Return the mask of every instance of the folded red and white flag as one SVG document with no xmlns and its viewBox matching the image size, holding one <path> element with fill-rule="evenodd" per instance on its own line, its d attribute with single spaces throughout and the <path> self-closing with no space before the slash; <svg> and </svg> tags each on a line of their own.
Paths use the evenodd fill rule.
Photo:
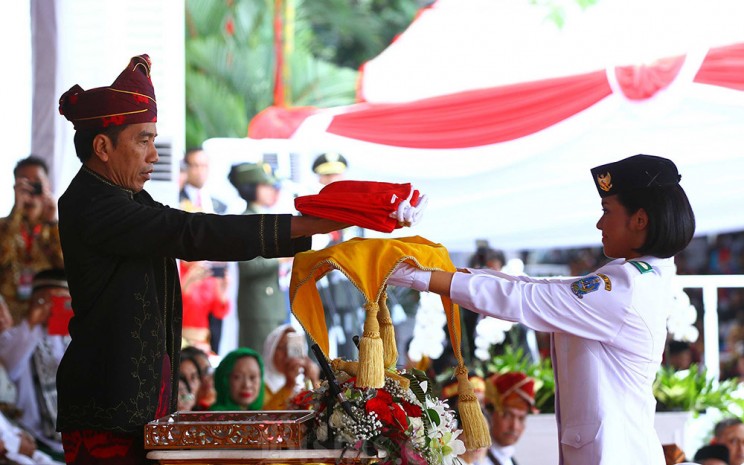
<svg viewBox="0 0 744 465">
<path fill-rule="evenodd" d="M 412 187 L 411 183 L 389 183 L 385 182 L 344 180 L 334 182 L 324 187 L 318 194 L 296 197 L 295 208 L 303 214 L 351 224 L 357 226 L 382 232 L 390 232 L 397 228 L 414 225 L 421 219 L 423 211 L 427 203 L 427 197 Z"/>
</svg>

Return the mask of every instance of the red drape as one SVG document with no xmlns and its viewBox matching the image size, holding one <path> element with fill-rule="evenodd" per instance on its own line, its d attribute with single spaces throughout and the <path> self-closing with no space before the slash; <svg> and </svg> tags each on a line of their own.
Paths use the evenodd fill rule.
<svg viewBox="0 0 744 465">
<path fill-rule="evenodd" d="M 612 93 L 605 70 L 585 74 L 469 91 L 400 104 L 375 104 L 361 103 L 353 110 L 334 117 L 327 131 L 340 136 L 378 144 L 410 148 L 449 149 L 481 146 L 513 140 L 533 134 L 587 109 Z M 631 100 L 648 99 L 669 85 L 677 76 L 685 60 L 684 55 L 662 59 L 650 66 L 625 66 L 614 69 L 617 81 L 625 97 Z M 744 90 L 744 43 L 710 49 L 693 82 Z M 284 108 L 275 106 L 268 108 L 255 117 L 249 128 L 249 138 L 289 138 L 306 117 L 317 110 L 310 107 Z"/>
<path fill-rule="evenodd" d="M 659 60 L 651 66 L 644 65 L 636 66 L 624 66 L 615 68 L 615 75 L 623 93 L 629 100 L 641 100 L 649 98 L 656 94 L 660 90 L 666 88 L 675 79 L 685 60 L 685 56 L 680 56 Z"/>
<path fill-rule="evenodd" d="M 316 107 L 295 107 L 287 108 L 275 106 L 271 106 L 263 110 L 253 118 L 249 124 L 248 131 L 248 137 L 255 139 L 272 138 L 289 138 L 304 120 L 309 116 L 316 111 Z"/>
<path fill-rule="evenodd" d="M 704 84 L 709 84 L 744 91 L 744 43 L 727 46 L 714 48 L 709 51 L 693 81 Z"/>
<path fill-rule="evenodd" d="M 592 106 L 612 93 L 603 70 L 580 75 L 463 92 L 404 104 L 363 104 L 359 110 L 335 116 L 327 132 L 347 137 L 385 145 L 415 148 L 439 148 L 448 149 L 487 145 L 524 137 L 555 124 Z"/>
</svg>

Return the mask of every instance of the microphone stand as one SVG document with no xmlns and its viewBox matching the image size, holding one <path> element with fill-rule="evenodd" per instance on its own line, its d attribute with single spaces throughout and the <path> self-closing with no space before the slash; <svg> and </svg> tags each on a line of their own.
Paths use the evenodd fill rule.
<svg viewBox="0 0 744 465">
<path fill-rule="evenodd" d="M 351 405 L 345 397 L 339 386 L 336 378 L 325 356 L 317 344 L 313 344 L 311 348 L 329 385 L 329 390 L 333 398 L 339 402 L 344 411 L 350 418 L 354 419 L 354 415 L 351 409 Z"/>
</svg>

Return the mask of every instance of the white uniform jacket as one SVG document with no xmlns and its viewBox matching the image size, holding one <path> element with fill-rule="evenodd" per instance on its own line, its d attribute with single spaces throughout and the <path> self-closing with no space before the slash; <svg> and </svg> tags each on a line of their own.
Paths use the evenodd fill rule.
<svg viewBox="0 0 744 465">
<path fill-rule="evenodd" d="M 675 274 L 673 259 L 642 257 L 635 261 L 614 260 L 591 274 L 579 278 L 537 279 L 483 270 L 471 270 L 472 274 L 455 273 L 451 287 L 451 296 L 454 302 L 479 313 L 521 323 L 536 330 L 551 333 L 551 351 L 556 383 L 556 413 L 559 434 L 561 465 L 624 465 L 628 464 L 661 465 L 665 463 L 660 442 L 654 428 L 655 399 L 652 392 L 652 385 L 659 367 L 666 340 L 666 322 L 669 311 L 671 277 Z"/>
</svg>

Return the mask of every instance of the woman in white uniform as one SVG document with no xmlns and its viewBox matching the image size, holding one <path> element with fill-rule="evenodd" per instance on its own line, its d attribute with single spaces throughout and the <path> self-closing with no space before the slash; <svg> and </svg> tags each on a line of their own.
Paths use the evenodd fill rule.
<svg viewBox="0 0 744 465">
<path fill-rule="evenodd" d="M 455 303 L 482 314 L 521 323 L 535 330 L 551 333 L 551 354 L 556 380 L 556 407 L 560 446 L 560 463 L 564 465 L 595 465 L 628 464 L 663 465 L 665 461 L 653 424 L 655 407 L 652 384 L 660 364 L 666 338 L 666 323 L 669 307 L 671 277 L 676 273 L 672 256 L 685 248 L 693 236 L 695 225 L 694 214 L 685 193 L 679 184 L 681 178 L 674 163 L 668 159 L 647 155 L 636 155 L 617 162 L 595 167 L 591 172 L 601 199 L 603 213 L 596 226 L 601 231 L 605 256 L 615 259 L 592 274 L 580 278 L 558 279 L 539 279 L 511 276 L 487 270 L 462 270 L 455 273 L 423 271 L 404 262 L 397 267 L 387 283 L 450 296 Z"/>
</svg>

